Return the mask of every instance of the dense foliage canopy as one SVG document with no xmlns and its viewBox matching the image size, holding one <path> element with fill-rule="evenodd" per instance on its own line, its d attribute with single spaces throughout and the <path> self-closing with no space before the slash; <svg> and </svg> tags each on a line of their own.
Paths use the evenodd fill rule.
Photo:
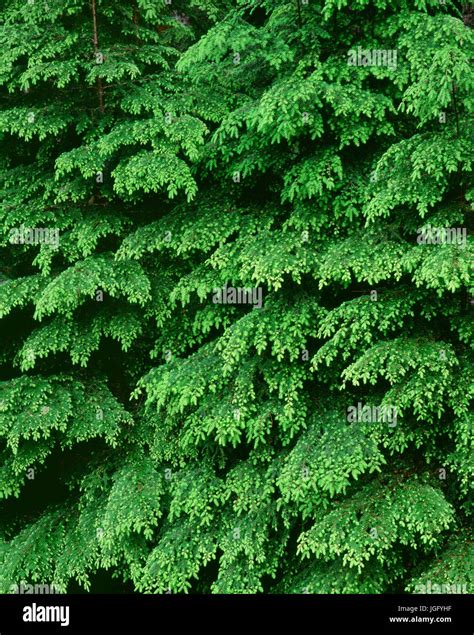
<svg viewBox="0 0 474 635">
<path fill-rule="evenodd" d="M 347 593 L 420 592 L 430 583 L 474 589 L 473 490 L 474 486 L 472 264 L 473 73 L 473 15 L 463 2 L 426 0 L 0 0 L 0 593 L 23 581 L 53 584 L 60 591 L 114 589 L 144 592 L 277 593 Z"/>
</svg>

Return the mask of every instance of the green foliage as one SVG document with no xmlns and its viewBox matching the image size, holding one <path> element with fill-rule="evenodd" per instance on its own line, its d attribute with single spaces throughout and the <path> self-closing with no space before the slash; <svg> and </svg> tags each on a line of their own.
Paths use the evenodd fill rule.
<svg viewBox="0 0 474 635">
<path fill-rule="evenodd" d="M 414 593 L 430 585 L 460 585 L 462 592 L 473 592 L 474 562 L 472 529 L 474 477 L 472 279 L 472 72 L 470 68 L 474 39 L 466 7 L 459 2 L 363 0 L 237 0 L 173 0 L 172 5 L 153 1 L 1 0 L 0 37 L 0 494 L 0 593 L 20 582 L 52 584 L 65 593 L 77 584 L 93 592 L 103 571 L 140 592 L 277 593 Z M 258 291 L 262 303 L 216 299 L 222 289 Z M 350 51 L 377 52 L 379 62 L 350 64 Z M 351 420 L 347 411 L 361 407 L 364 415 Z"/>
</svg>

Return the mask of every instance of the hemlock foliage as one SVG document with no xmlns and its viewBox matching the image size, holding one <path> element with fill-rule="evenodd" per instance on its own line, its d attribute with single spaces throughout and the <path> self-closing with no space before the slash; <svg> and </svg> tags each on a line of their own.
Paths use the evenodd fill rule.
<svg viewBox="0 0 474 635">
<path fill-rule="evenodd" d="M 2 0 L 0 31 L 0 274 L 0 593 L 23 581 L 53 585 L 65 593 L 78 585 L 94 592 L 96 576 L 105 570 L 123 586 L 140 592 L 283 593 L 350 593 L 417 592 L 422 584 L 474 586 L 473 505 L 474 451 L 473 417 L 472 242 L 473 75 L 469 65 L 473 52 L 472 15 L 463 3 L 433 0 L 175 0 L 168 4 L 155 0 Z M 216 289 L 262 289 L 263 307 L 213 300 Z M 347 411 L 360 403 L 370 413 L 390 408 L 397 418 L 390 421 L 367 415 L 348 422 Z M 465 240 L 430 240 L 430 228 L 465 228 Z"/>
</svg>

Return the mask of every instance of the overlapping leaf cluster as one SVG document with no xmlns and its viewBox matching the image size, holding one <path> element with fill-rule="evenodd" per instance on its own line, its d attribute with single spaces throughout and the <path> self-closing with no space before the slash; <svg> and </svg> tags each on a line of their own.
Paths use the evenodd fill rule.
<svg viewBox="0 0 474 635">
<path fill-rule="evenodd" d="M 288 593 L 349 593 L 413 591 L 425 583 L 474 585 L 473 509 L 474 445 L 473 418 L 472 239 L 473 76 L 469 66 L 474 41 L 469 10 L 458 2 L 339 0 L 187 0 L 157 1 L 2 0 L 0 31 L 0 322 L 0 592 L 21 581 L 48 583 L 66 592 L 78 584 L 93 591 L 102 570 L 139 592 Z M 212 295 L 223 286 L 261 289 L 264 306 L 216 304 Z M 346 409 L 359 403 L 396 409 L 397 421 L 348 421 Z M 58 229 L 59 244 L 13 244 L 9 236 L 20 227 Z M 397 51 L 397 66 L 348 65 L 348 50 Z M 419 244 L 420 230 L 431 227 L 467 229 L 467 239 L 459 244 Z"/>
</svg>

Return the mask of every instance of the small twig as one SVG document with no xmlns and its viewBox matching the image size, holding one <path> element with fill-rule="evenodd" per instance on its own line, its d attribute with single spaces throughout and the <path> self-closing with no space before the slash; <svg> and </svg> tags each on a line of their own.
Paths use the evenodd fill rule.
<svg viewBox="0 0 474 635">
<path fill-rule="evenodd" d="M 302 27 L 302 20 L 301 9 L 300 0 L 296 0 L 297 9 L 298 15 L 298 23 L 300 30 Z"/>
<path fill-rule="evenodd" d="M 453 81 L 452 84 L 452 96 L 455 115 L 456 123 L 456 127 L 457 137 L 459 137 L 459 118 L 458 113 L 456 96 L 455 91 L 455 86 Z"/>
<path fill-rule="evenodd" d="M 93 37 L 94 49 L 96 57 L 100 53 L 99 49 L 98 30 L 97 19 L 96 0 L 92 0 L 93 31 Z M 102 78 L 98 77 L 97 80 L 98 95 L 99 101 L 99 109 L 101 113 L 104 113 L 104 90 L 102 80 Z"/>
</svg>

